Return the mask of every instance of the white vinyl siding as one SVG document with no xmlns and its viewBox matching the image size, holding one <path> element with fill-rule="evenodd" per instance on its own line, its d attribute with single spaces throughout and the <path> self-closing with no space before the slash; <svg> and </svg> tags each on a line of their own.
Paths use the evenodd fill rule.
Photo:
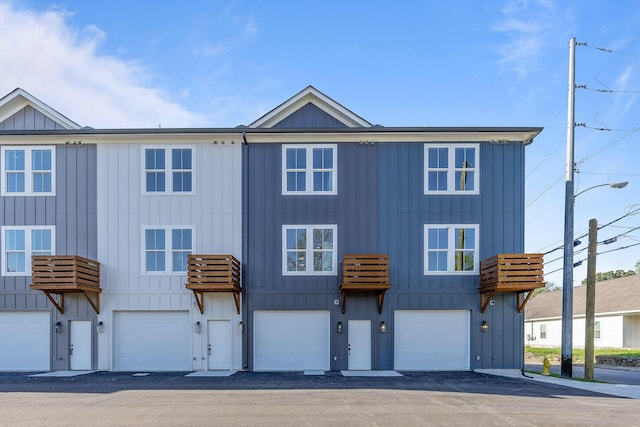
<svg viewBox="0 0 640 427">
<path fill-rule="evenodd" d="M 424 194 L 479 194 L 479 145 L 475 144 L 425 144 L 424 149 Z"/>
<path fill-rule="evenodd" d="M 48 146 L 24 147 L 12 147 L 6 146 L 1 148 L 1 195 L 6 196 L 48 196 L 55 195 L 55 147 Z"/>
</svg>

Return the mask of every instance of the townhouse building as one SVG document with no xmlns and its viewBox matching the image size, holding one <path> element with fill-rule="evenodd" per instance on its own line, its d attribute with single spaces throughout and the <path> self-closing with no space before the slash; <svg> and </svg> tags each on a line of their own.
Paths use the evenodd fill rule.
<svg viewBox="0 0 640 427">
<path fill-rule="evenodd" d="M 373 125 L 310 85 L 248 126 L 211 129 L 84 129 L 21 90 L 0 100 L 0 145 L 2 149 L 2 269 L 0 338 L 10 341 L 12 350 L 0 350 L 0 370 L 82 369 L 68 360 L 68 354 L 89 354 L 83 369 L 130 371 L 252 370 L 256 371 L 399 370 L 467 370 L 485 368 L 522 368 L 523 309 L 529 290 L 542 285 L 541 268 L 536 257 L 524 254 L 524 153 L 541 127 L 388 127 Z M 534 279 L 524 283 L 501 279 L 504 266 L 518 265 Z M 26 358 L 21 336 L 30 335 L 40 362 L 17 364 L 11 357 Z M 60 270 L 76 278 L 87 269 L 100 270 L 93 282 L 65 279 Z M 13 195 L 22 184 L 15 171 L 23 173 L 27 194 Z M 50 183 L 56 194 L 31 194 Z M 37 116 L 36 125 L 25 125 L 22 116 Z M 39 331 L 20 334 L 16 324 Z M 73 337 L 85 335 L 83 351 Z M 74 333 L 82 321 L 86 331 Z"/>
</svg>

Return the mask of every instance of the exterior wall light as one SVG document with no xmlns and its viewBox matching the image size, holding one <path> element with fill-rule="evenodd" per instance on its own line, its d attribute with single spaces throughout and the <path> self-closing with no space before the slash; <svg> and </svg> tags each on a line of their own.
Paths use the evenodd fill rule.
<svg viewBox="0 0 640 427">
<path fill-rule="evenodd" d="M 197 333 L 201 333 L 201 322 L 199 321 L 197 321 L 194 326 L 194 332 Z"/>
<path fill-rule="evenodd" d="M 241 334 L 244 332 L 244 325 L 242 321 L 241 320 L 238 324 L 238 333 L 242 333 Z"/>
<path fill-rule="evenodd" d="M 104 330 L 104 323 L 101 321 L 100 320 L 96 326 L 96 329 L 97 333 L 102 333 Z"/>
<path fill-rule="evenodd" d="M 57 333 L 61 333 L 62 331 L 62 325 L 60 321 L 57 321 L 55 324 L 55 332 Z"/>
<path fill-rule="evenodd" d="M 343 331 L 343 325 L 341 321 L 340 320 L 337 324 L 337 333 L 342 333 Z"/>
<path fill-rule="evenodd" d="M 482 333 L 483 332 L 488 332 L 489 330 L 489 325 L 487 321 L 485 320 L 483 320 L 481 326 Z"/>
<path fill-rule="evenodd" d="M 380 332 L 382 333 L 386 333 L 387 331 L 387 327 L 385 322 L 383 321 L 381 322 L 380 323 Z"/>
</svg>

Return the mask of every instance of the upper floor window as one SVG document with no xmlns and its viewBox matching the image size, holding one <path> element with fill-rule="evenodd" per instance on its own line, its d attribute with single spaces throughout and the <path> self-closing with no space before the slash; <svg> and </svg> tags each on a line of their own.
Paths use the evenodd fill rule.
<svg viewBox="0 0 640 427">
<path fill-rule="evenodd" d="M 193 149 L 189 147 L 177 148 L 166 148 L 148 147 L 144 149 L 144 162 L 143 193 L 193 193 Z"/>
<path fill-rule="evenodd" d="M 148 227 L 144 229 L 143 240 L 144 238 L 144 273 L 182 273 L 186 272 L 188 267 L 187 258 L 189 254 L 193 253 L 193 228 Z"/>
<path fill-rule="evenodd" d="M 2 184 L 2 196 L 30 196 L 51 195 L 55 194 L 55 147 L 12 147 L 6 146 L 1 149 Z"/>
<path fill-rule="evenodd" d="M 337 145 L 283 145 L 282 150 L 282 194 L 337 194 Z"/>
<path fill-rule="evenodd" d="M 54 255 L 54 227 L 50 226 L 3 226 L 1 229 L 2 275 L 7 276 L 25 276 L 31 274 L 31 255 Z"/>
<path fill-rule="evenodd" d="M 424 235 L 425 253 L 425 259 L 424 270 L 425 274 L 477 274 L 479 270 L 478 237 L 478 225 L 425 225 Z"/>
<path fill-rule="evenodd" d="M 337 244 L 336 239 L 337 225 L 284 225 L 283 230 L 283 275 L 335 275 L 337 270 Z"/>
<path fill-rule="evenodd" d="M 424 163 L 425 167 L 424 178 L 424 194 L 479 194 L 479 146 L 463 144 L 425 144 Z"/>
</svg>

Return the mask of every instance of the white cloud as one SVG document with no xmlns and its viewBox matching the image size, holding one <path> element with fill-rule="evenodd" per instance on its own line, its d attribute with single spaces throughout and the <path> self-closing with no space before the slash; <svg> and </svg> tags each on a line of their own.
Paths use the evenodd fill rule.
<svg viewBox="0 0 640 427">
<path fill-rule="evenodd" d="M 494 31 L 504 33 L 509 37 L 508 41 L 501 45 L 498 50 L 500 64 L 515 72 L 522 78 L 527 76 L 531 68 L 536 66 L 539 56 L 545 47 L 549 45 L 554 33 L 554 29 L 560 27 L 557 22 L 562 18 L 556 9 L 552 0 L 509 0 L 502 10 L 503 20 L 492 27 Z"/>
<path fill-rule="evenodd" d="M 169 98 L 166 94 L 150 85 L 150 74 L 143 64 L 97 53 L 97 49 L 107 35 L 95 25 L 76 29 L 65 22 L 70 13 L 62 10 L 35 11 L 20 10 L 5 1 L 0 4 L 0 97 L 19 86 L 81 125 L 99 128 L 132 127 L 180 127 L 203 126 L 206 122 L 203 116 L 191 112 Z"/>
</svg>

